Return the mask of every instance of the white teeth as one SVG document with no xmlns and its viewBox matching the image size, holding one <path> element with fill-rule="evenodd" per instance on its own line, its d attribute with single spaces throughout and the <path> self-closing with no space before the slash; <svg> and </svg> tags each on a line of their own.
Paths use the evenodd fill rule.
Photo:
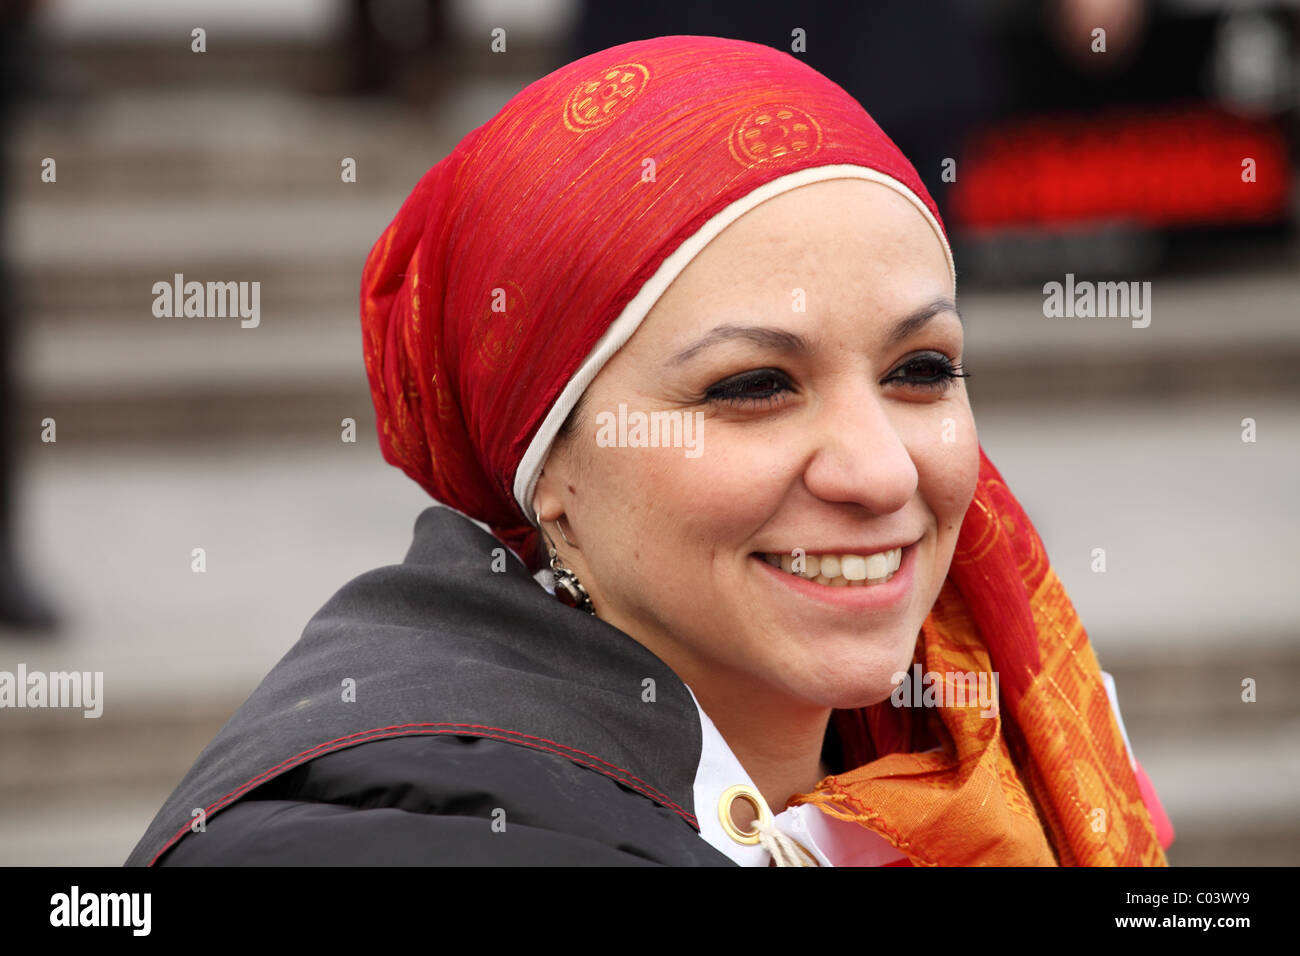
<svg viewBox="0 0 1300 956">
<path fill-rule="evenodd" d="M 883 553 L 878 553 L 870 556 L 866 561 L 866 577 L 872 580 L 883 578 L 889 573 L 889 557 Z"/>
<path fill-rule="evenodd" d="M 889 579 L 901 566 L 902 548 L 897 548 L 867 556 L 851 554 L 829 555 L 805 555 L 803 559 L 803 571 L 796 572 L 794 568 L 795 557 L 791 554 L 761 554 L 764 560 L 788 573 L 796 573 L 809 580 L 828 586 L 863 586 L 869 583 L 879 583 Z"/>
<path fill-rule="evenodd" d="M 863 580 L 867 578 L 867 562 L 864 557 L 857 555 L 846 555 L 841 558 L 841 575 L 848 580 Z"/>
</svg>

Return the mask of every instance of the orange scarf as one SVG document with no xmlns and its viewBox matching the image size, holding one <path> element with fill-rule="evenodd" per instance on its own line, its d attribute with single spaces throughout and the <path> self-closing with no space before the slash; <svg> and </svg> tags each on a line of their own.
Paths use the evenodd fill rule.
<svg viewBox="0 0 1300 956">
<path fill-rule="evenodd" d="M 961 529 L 949 574 L 922 629 L 914 660 L 952 685 L 954 674 L 996 672 L 1001 696 L 1001 712 L 985 718 L 977 701 L 966 706 L 898 707 L 889 699 L 861 710 L 833 712 L 850 771 L 825 778 L 811 793 L 792 796 L 786 806 L 810 802 L 834 817 L 856 821 L 896 846 L 915 865 L 1167 865 L 1083 627 L 1028 518 L 982 450 L 979 482 Z"/>
</svg>

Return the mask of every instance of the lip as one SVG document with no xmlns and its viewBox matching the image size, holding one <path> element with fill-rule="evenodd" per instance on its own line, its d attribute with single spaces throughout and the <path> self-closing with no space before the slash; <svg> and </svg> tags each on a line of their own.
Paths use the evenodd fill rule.
<svg viewBox="0 0 1300 956">
<path fill-rule="evenodd" d="M 821 605 L 840 610 L 863 612 L 895 610 L 903 605 L 912 592 L 913 584 L 916 546 L 919 542 L 903 546 L 900 567 L 886 584 L 856 587 L 835 587 L 818 584 L 799 575 L 784 571 L 771 565 L 758 553 L 751 554 L 750 559 L 759 566 L 760 571 L 788 590 Z"/>
<path fill-rule="evenodd" d="M 905 549 L 916 543 L 919 538 L 908 541 L 901 541 L 893 543 L 873 546 L 866 548 L 856 546 L 813 548 L 807 548 L 803 549 L 804 554 L 809 556 L 836 555 L 852 554 L 864 556 L 885 552 L 899 548 Z M 781 555 L 792 553 L 792 549 L 783 549 L 773 552 L 766 552 Z"/>
</svg>

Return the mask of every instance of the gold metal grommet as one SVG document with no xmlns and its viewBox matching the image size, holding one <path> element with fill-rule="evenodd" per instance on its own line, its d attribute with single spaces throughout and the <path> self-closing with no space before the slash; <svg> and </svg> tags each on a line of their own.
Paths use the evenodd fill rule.
<svg viewBox="0 0 1300 956">
<path fill-rule="evenodd" d="M 745 845 L 754 845 L 760 842 L 758 829 L 743 831 L 736 826 L 731 814 L 731 808 L 735 799 L 740 798 L 751 804 L 755 810 L 758 824 L 767 825 L 772 821 L 772 814 L 761 794 L 753 787 L 743 784 L 728 787 L 719 798 L 718 813 L 720 822 L 727 835 L 736 842 Z"/>
</svg>

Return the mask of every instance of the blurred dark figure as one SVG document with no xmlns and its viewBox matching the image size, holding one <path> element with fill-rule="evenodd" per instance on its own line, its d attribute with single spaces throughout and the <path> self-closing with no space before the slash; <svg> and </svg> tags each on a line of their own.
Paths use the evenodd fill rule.
<svg viewBox="0 0 1300 956">
<path fill-rule="evenodd" d="M 342 42 L 343 74 L 330 83 L 327 92 L 341 95 L 392 97 L 428 106 L 440 98 L 449 76 L 444 61 L 449 45 L 448 5 L 446 0 L 346 0 L 346 20 Z"/>
<path fill-rule="evenodd" d="M 957 257 L 965 274 L 989 282 L 1039 284 L 1047 277 L 1094 271 L 1129 277 L 1283 266 L 1292 261 L 1297 222 L 1291 197 L 1300 131 L 1293 81 L 1300 66 L 1300 16 L 1290 0 L 1220 1 L 1180 4 L 1138 0 L 1027 0 L 981 7 L 1002 94 L 996 116 L 966 142 L 962 182 L 949 193 Z M 1253 164 L 1248 180 L 1241 164 L 1248 157 Z"/>
<path fill-rule="evenodd" d="M 14 513 L 18 451 L 18 397 L 14 381 L 14 331 L 18 320 L 17 295 L 7 253 L 8 182 L 0 183 L 0 627 L 32 631 L 49 631 L 58 623 L 53 607 L 27 580 L 18 557 Z M 33 50 L 32 16 L 39 0 L 0 0 L 0 164 L 7 171 L 14 167 L 8 150 L 13 138 L 14 123 L 23 100 L 36 89 L 37 58 Z M 34 434 L 34 423 L 24 422 L 24 434 Z"/>
<path fill-rule="evenodd" d="M 950 180 L 943 179 L 944 159 L 953 158 L 960 165 L 961 146 L 967 132 L 991 107 L 995 94 L 983 35 L 972 4 L 958 0 L 879 0 L 858 4 L 803 2 L 784 0 L 720 0 L 704 4 L 683 0 L 667 0 L 649 5 L 587 1 L 572 39 L 574 59 L 620 43 L 663 35 L 708 35 L 758 42 L 790 53 L 841 86 L 860 103 L 914 164 L 925 186 L 946 216 Z M 795 28 L 804 30 L 806 51 L 791 50 Z"/>
</svg>

